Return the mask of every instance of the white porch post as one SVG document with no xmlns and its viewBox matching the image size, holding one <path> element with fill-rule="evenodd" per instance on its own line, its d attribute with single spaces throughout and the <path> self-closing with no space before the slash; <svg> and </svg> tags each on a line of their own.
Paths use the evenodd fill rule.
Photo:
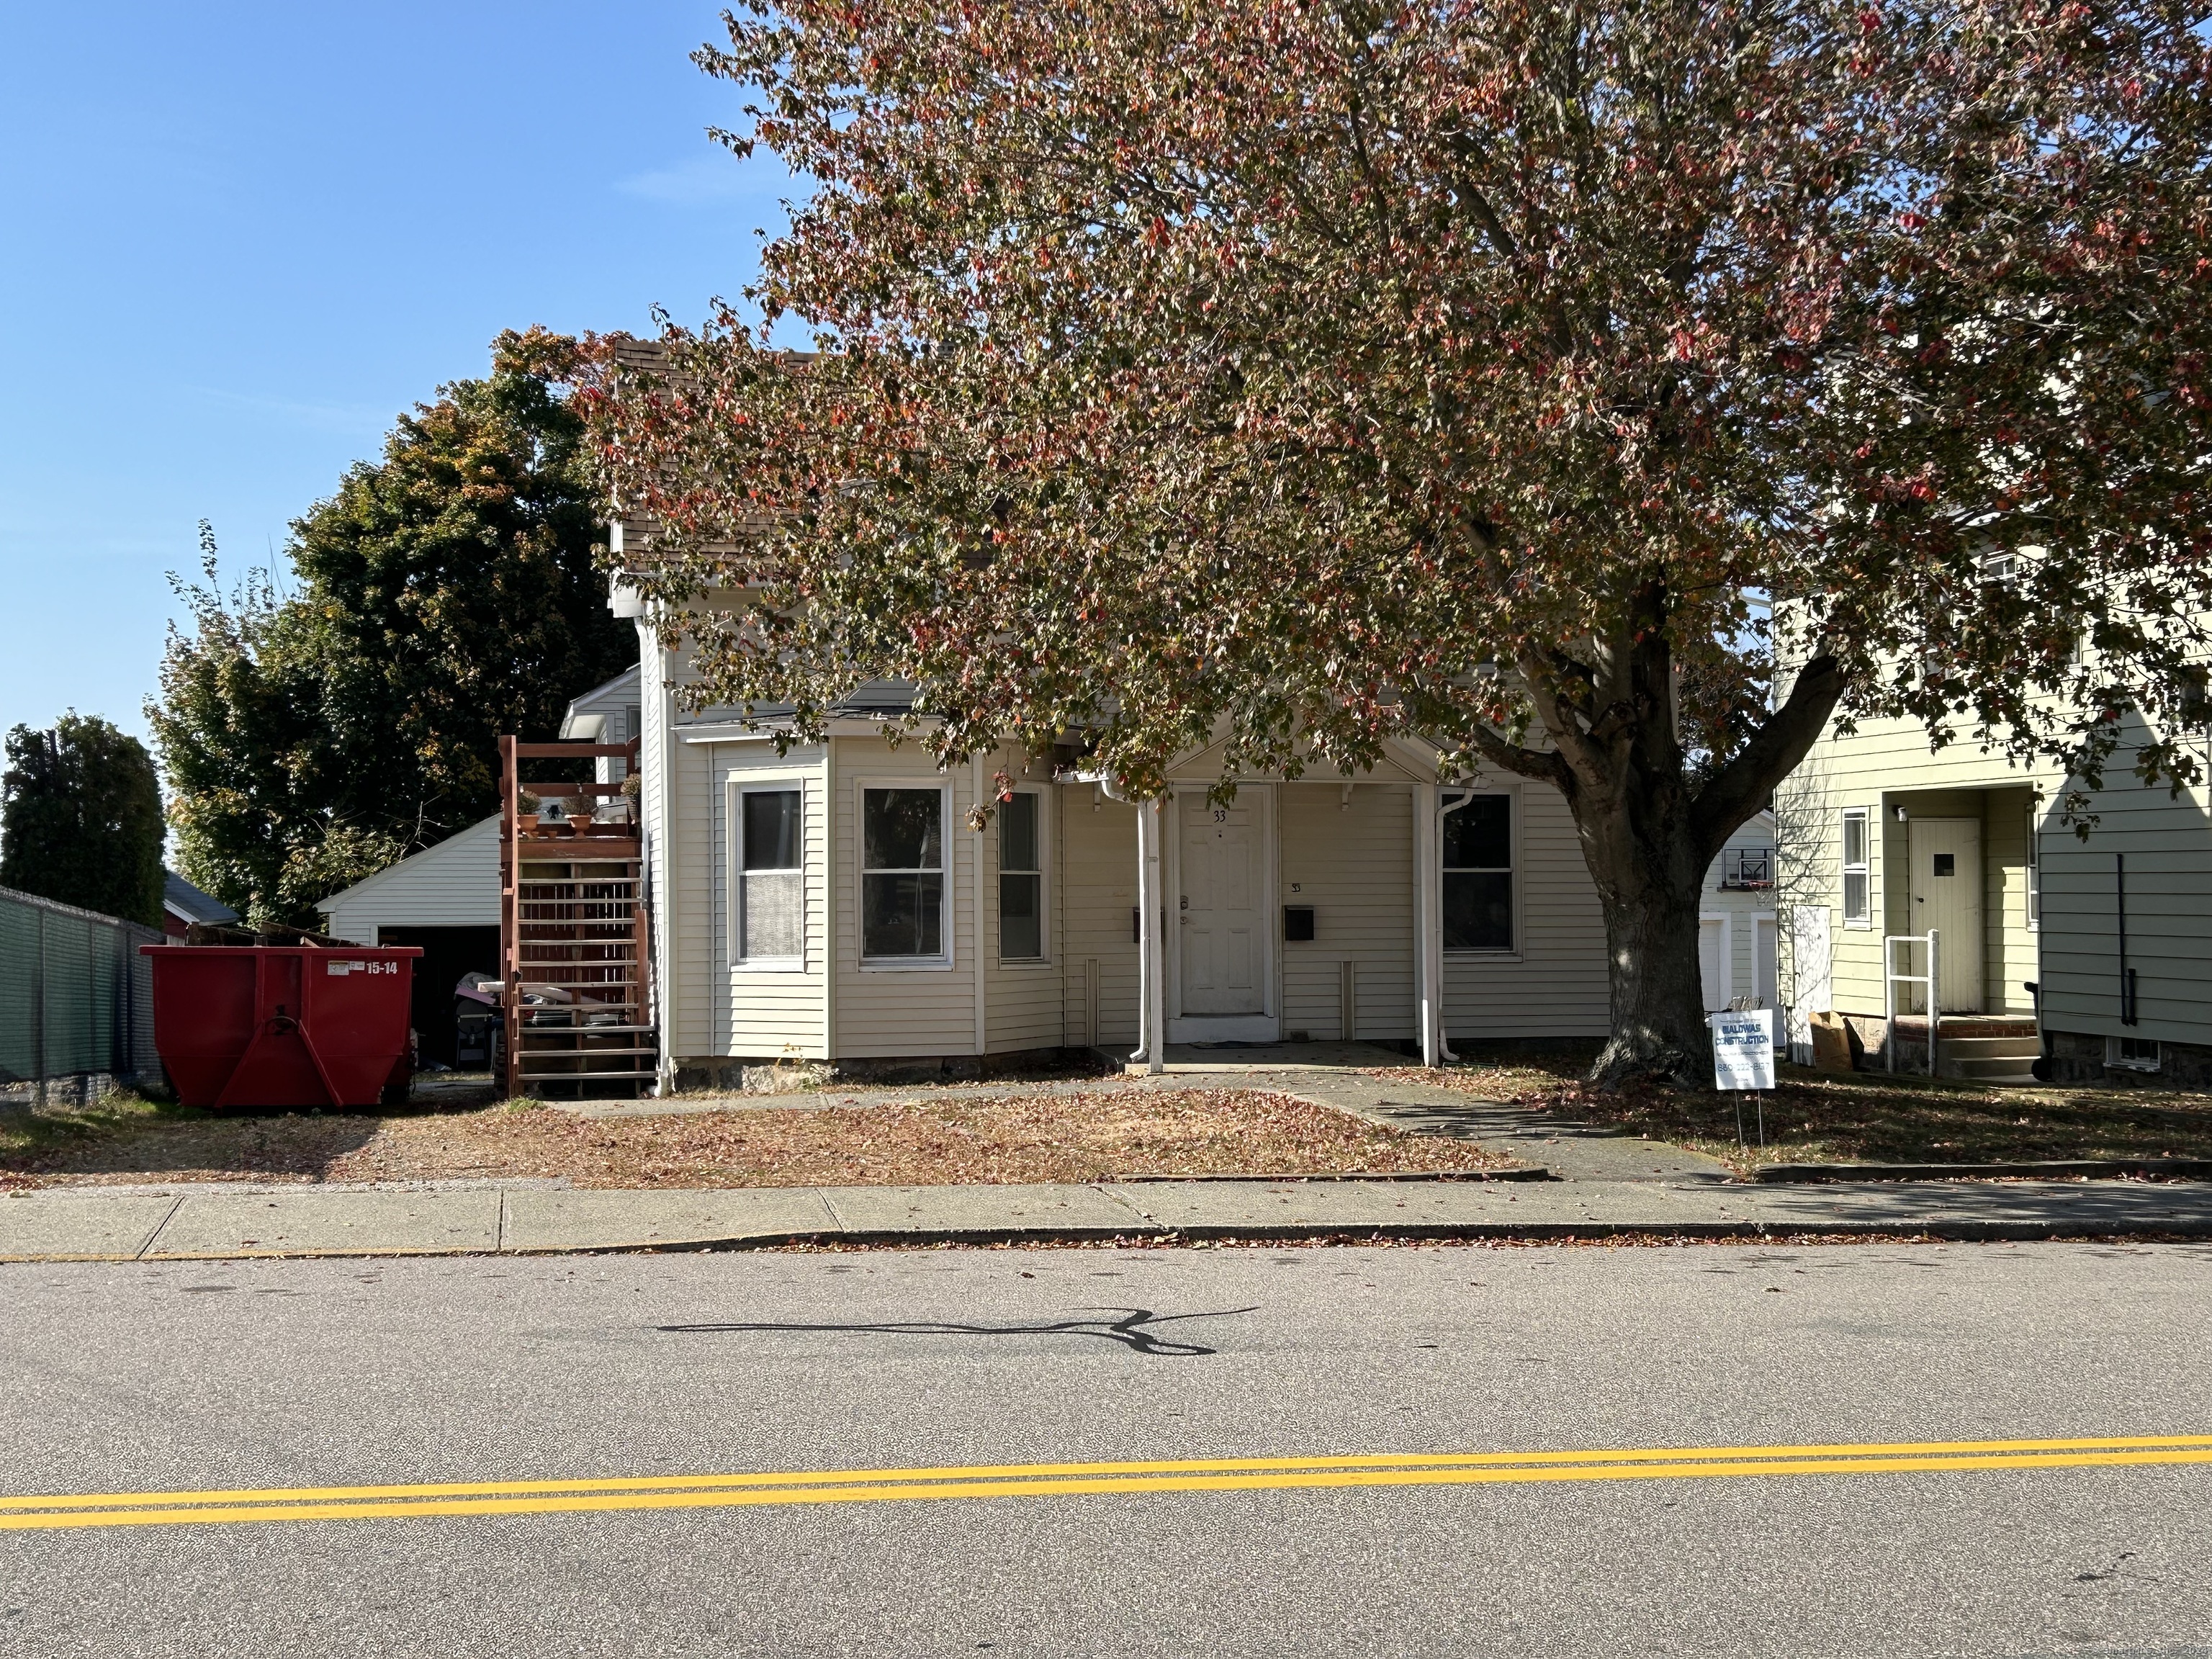
<svg viewBox="0 0 2212 1659">
<path fill-rule="evenodd" d="M 1416 908 L 1417 998 L 1422 1065 L 1433 1067 L 1441 1063 L 1443 1044 L 1441 1015 L 1442 970 L 1438 786 L 1431 784 L 1413 785 L 1413 854 L 1415 870 L 1413 893 Z"/>
<path fill-rule="evenodd" d="M 1149 1074 L 1164 1073 L 1165 1038 L 1164 949 L 1160 934 L 1163 908 L 1161 842 L 1163 800 L 1138 801 L 1139 987 L 1139 1048 L 1132 1058 L 1144 1060 Z"/>
</svg>

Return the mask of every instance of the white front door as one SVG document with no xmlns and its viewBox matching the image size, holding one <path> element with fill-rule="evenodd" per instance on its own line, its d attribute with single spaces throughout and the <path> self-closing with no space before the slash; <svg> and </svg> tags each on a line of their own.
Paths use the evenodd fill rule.
<svg viewBox="0 0 2212 1659">
<path fill-rule="evenodd" d="M 1215 805 L 1199 792 L 1179 795 L 1179 909 L 1181 1012 L 1187 1016 L 1237 1016 L 1264 1014 L 1268 911 L 1261 890 L 1264 870 L 1263 816 L 1249 787 L 1229 806 Z"/>
<path fill-rule="evenodd" d="M 1983 955 L 1983 878 L 1980 822 L 1966 818 L 1915 818 L 1909 825 L 1911 931 L 1916 934 L 1939 932 L 1941 1009 L 1946 1013 L 1981 1012 Z"/>
</svg>

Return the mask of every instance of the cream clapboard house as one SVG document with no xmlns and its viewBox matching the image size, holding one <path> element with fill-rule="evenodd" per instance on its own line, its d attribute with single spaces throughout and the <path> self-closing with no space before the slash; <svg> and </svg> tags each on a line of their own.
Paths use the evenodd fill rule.
<svg viewBox="0 0 2212 1659">
<path fill-rule="evenodd" d="M 1926 973 L 1925 935 L 1936 933 L 1944 1071 L 1954 1075 L 2022 1079 L 2041 1046 L 2054 1080 L 2080 1082 L 2127 1075 L 2197 1084 L 2212 1078 L 2212 826 L 2205 791 L 2144 787 L 2133 777 L 2126 749 L 2114 757 L 2084 835 L 2060 817 L 2068 781 L 2056 772 L 2024 770 L 1965 743 L 1932 752 L 1924 730 L 1908 721 L 1866 721 L 1850 737 L 1827 732 L 1778 795 L 1781 917 L 1787 938 L 1785 984 L 1799 1040 L 1808 1012 L 1843 1014 L 1859 1047 L 1885 1065 L 1887 1010 L 1899 1013 L 1894 1057 L 1901 1068 L 1925 1066 L 1924 990 L 1911 980 L 1886 986 L 1884 960 L 1905 975 Z"/>
<path fill-rule="evenodd" d="M 1510 778 L 1440 788 L 1431 750 L 1401 742 L 1371 773 L 1244 778 L 1227 805 L 1208 799 L 1219 774 L 1214 750 L 1188 754 L 1171 769 L 1172 794 L 1153 807 L 1123 800 L 1111 782 L 1006 748 L 941 773 L 919 744 L 887 742 L 886 723 L 908 706 L 899 686 L 866 686 L 836 713 L 824 740 L 777 753 L 772 710 L 750 726 L 730 712 L 682 710 L 684 654 L 665 649 L 635 597 L 618 586 L 615 608 L 641 621 L 641 799 L 662 1088 L 739 1082 L 743 1068 L 786 1060 L 915 1062 L 1089 1046 L 1160 1056 L 1164 1044 L 1355 1039 L 1402 1045 L 1433 1061 L 1455 1040 L 1602 1036 L 1608 1023 L 1603 924 L 1564 800 L 1550 787 Z M 1772 822 L 1762 815 L 1733 840 L 1708 882 L 1707 1002 L 1773 994 Z M 1012 799 L 993 802 L 990 778 L 1002 769 L 1014 778 Z M 985 830 L 966 825 L 977 803 L 994 808 Z"/>
</svg>

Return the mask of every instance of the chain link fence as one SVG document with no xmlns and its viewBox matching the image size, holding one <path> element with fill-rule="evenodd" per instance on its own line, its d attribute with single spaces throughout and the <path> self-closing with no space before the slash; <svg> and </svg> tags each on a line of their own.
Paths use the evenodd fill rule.
<svg viewBox="0 0 2212 1659">
<path fill-rule="evenodd" d="M 151 965 L 138 947 L 164 939 L 154 928 L 0 888 L 0 1104 L 27 1105 L 55 1099 L 88 1101 L 116 1086 L 162 1077 L 153 1041 Z"/>
</svg>

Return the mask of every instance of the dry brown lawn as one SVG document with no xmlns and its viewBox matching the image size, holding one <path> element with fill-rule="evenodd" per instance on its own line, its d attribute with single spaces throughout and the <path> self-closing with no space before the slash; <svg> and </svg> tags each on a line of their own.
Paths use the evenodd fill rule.
<svg viewBox="0 0 2212 1659">
<path fill-rule="evenodd" d="M 1406 1134 L 1331 1109 L 1269 1092 L 1198 1089 L 1169 1091 L 1121 1088 L 1062 1095 L 1021 1094 L 847 1107 L 767 1107 L 595 1119 L 544 1106 L 406 1114 L 210 1117 L 125 1102 L 78 1114 L 42 1114 L 40 1124 L 0 1119 L 0 1184 L 109 1185 L 157 1181 L 366 1182 L 453 1178 L 562 1177 L 589 1188 L 701 1188 L 1087 1182 L 1121 1176 L 1424 1171 L 1496 1168 L 1510 1161 L 1458 1142 Z"/>
<path fill-rule="evenodd" d="M 1882 1073 L 1826 1073 L 1784 1065 L 1765 1103 L 1765 1147 L 1736 1143 L 1737 1097 L 1709 1091 L 1593 1091 L 1578 1083 L 1596 1048 L 1591 1044 L 1517 1050 L 1436 1071 L 1391 1067 L 1376 1073 L 1405 1081 L 1437 1084 L 1478 1096 L 1556 1112 L 1562 1119 L 1607 1124 L 1711 1155 L 1744 1173 L 1773 1163 L 1913 1163 L 1983 1164 L 2079 1159 L 2212 1158 L 2212 1095 L 2148 1088 L 2006 1088 Z M 1749 1099 L 1741 1102 L 1747 1138 L 1753 1136 L 1756 1120 Z"/>
</svg>

